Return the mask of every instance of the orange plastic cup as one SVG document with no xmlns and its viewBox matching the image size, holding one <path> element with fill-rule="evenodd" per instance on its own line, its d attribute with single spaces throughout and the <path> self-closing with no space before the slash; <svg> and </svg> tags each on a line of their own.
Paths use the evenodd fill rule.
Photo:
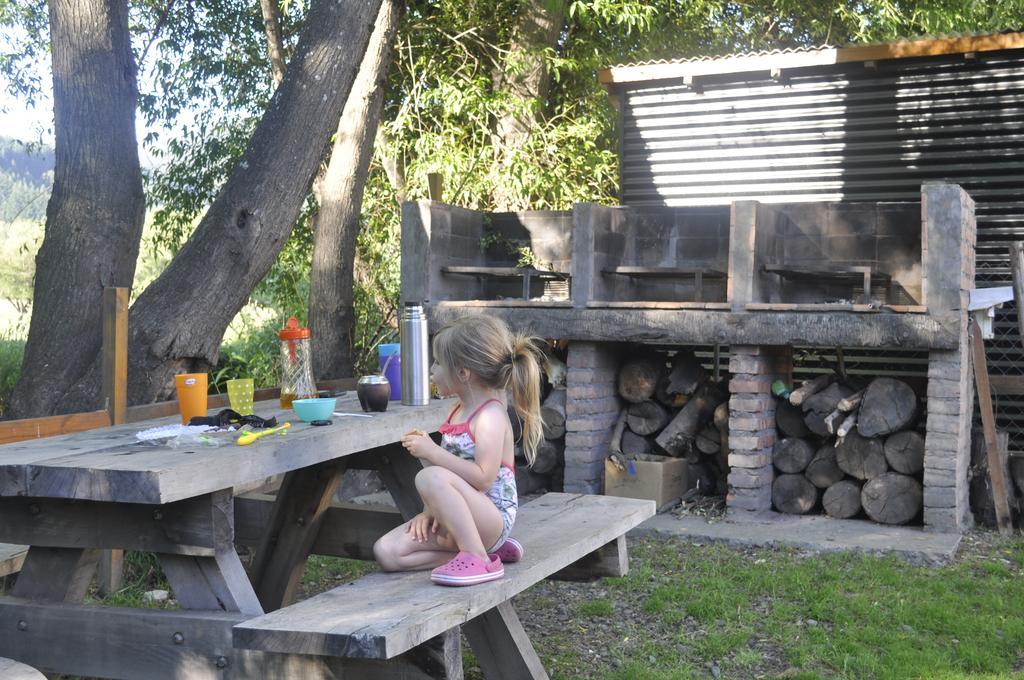
<svg viewBox="0 0 1024 680">
<path fill-rule="evenodd" d="M 192 417 L 199 416 L 205 416 L 207 412 L 208 378 L 207 373 L 196 373 L 192 374 L 179 374 L 175 376 L 175 383 L 179 407 L 182 419 L 182 424 L 187 424 Z"/>
</svg>

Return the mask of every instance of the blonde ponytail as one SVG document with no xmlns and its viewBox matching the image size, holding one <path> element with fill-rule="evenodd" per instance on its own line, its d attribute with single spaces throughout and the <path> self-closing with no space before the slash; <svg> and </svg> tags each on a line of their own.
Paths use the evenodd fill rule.
<svg viewBox="0 0 1024 680">
<path fill-rule="evenodd" d="M 537 339 L 517 332 L 513 337 L 512 348 L 512 367 L 510 382 L 514 408 L 522 423 L 522 448 L 528 463 L 532 466 L 536 458 L 536 452 L 543 435 L 543 424 L 540 407 L 541 365 Z"/>
<path fill-rule="evenodd" d="M 513 334 L 503 320 L 486 316 L 474 316 L 456 320 L 440 329 L 434 336 L 433 351 L 435 359 L 444 366 L 454 369 L 465 368 L 475 374 L 484 385 L 496 390 L 511 391 L 514 410 L 522 422 L 522 447 L 529 464 L 533 464 L 538 446 L 543 436 L 543 425 L 540 407 L 541 365 L 547 363 L 540 339 L 520 333 Z"/>
</svg>

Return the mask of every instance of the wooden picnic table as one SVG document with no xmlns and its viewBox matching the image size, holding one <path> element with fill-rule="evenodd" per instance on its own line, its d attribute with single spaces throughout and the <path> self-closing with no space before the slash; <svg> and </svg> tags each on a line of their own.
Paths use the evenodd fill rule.
<svg viewBox="0 0 1024 680">
<path fill-rule="evenodd" d="M 30 546 L 11 595 L 0 599 L 0 655 L 52 672 L 98 677 L 155 678 L 291 677 L 288 657 L 232 649 L 231 626 L 291 603 L 322 519 L 346 467 L 376 468 L 405 514 L 418 502 L 412 480 L 421 464 L 397 444 L 401 435 L 414 428 L 434 432 L 452 405 L 436 399 L 426 407 L 408 407 L 392 402 L 386 412 L 364 417 L 333 417 L 333 426 L 311 427 L 272 401 L 255 404 L 256 414 L 293 423 L 286 436 L 269 435 L 246 447 L 234 444 L 235 434 L 214 434 L 224 445 L 173 448 L 167 445 L 137 442 L 135 432 L 181 421 L 175 416 L 85 432 L 0 446 L 0 542 Z M 95 570 L 99 550 L 107 547 L 155 552 L 182 610 L 164 611 L 82 605 Z M 247 574 L 234 547 L 234 489 L 285 472 L 253 564 Z M 339 397 L 337 411 L 361 413 L 354 394 Z"/>
</svg>

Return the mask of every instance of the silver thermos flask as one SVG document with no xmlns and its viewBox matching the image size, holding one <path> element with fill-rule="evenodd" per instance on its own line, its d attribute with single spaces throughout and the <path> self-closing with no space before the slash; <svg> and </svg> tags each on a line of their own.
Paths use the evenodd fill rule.
<svg viewBox="0 0 1024 680">
<path fill-rule="evenodd" d="M 428 324 L 421 302 L 407 301 L 403 307 L 400 323 L 401 389 L 401 403 L 405 405 L 422 406 L 428 404 L 430 399 L 429 384 L 429 373 L 430 365 L 428 339 Z"/>
</svg>

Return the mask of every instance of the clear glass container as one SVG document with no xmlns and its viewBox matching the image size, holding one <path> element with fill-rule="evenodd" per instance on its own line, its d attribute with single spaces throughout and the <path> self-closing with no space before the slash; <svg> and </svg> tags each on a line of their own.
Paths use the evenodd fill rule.
<svg viewBox="0 0 1024 680">
<path fill-rule="evenodd" d="M 280 403 L 282 408 L 291 408 L 294 399 L 316 398 L 317 392 L 312 372 L 311 347 L 311 335 L 308 328 L 300 327 L 295 317 L 290 317 L 284 329 L 279 330 L 281 367 L 280 386 Z"/>
</svg>

